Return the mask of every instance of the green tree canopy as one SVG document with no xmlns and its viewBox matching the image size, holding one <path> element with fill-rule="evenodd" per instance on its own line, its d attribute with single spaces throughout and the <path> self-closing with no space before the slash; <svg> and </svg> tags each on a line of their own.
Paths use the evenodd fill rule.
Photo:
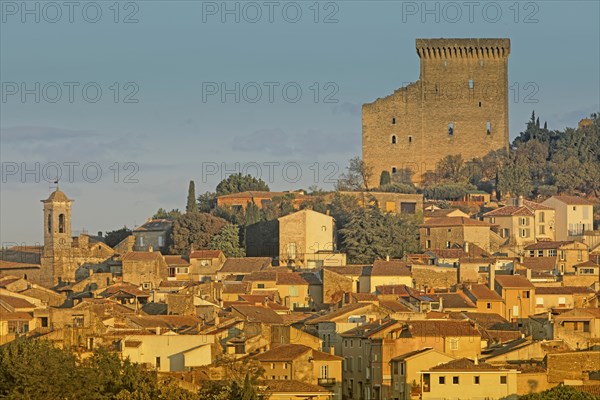
<svg viewBox="0 0 600 400">
<path fill-rule="evenodd" d="M 195 194 L 195 184 L 193 180 L 192 179 L 189 183 L 187 200 L 186 209 L 186 213 L 190 213 L 198 211 L 198 206 Z"/>
<path fill-rule="evenodd" d="M 243 175 L 240 173 L 229 176 L 218 184 L 216 188 L 216 192 L 217 196 L 248 191 L 270 191 L 269 187 L 262 179 L 258 179 L 250 175 Z"/>
<path fill-rule="evenodd" d="M 600 400 L 600 396 L 596 396 L 590 393 L 585 392 L 578 390 L 571 386 L 563 386 L 561 385 L 545 391 L 538 393 L 533 393 L 525 395 L 519 397 L 519 400 Z"/>
<path fill-rule="evenodd" d="M 132 231 L 125 226 L 123 228 L 105 233 L 105 242 L 108 246 L 113 247 L 132 234 Z"/>
<path fill-rule="evenodd" d="M 187 213 L 182 215 L 176 219 L 173 225 L 172 237 L 173 243 L 171 247 L 170 252 L 174 254 L 187 254 L 192 246 L 196 249 L 201 249 L 208 248 L 213 237 L 227 224 L 226 220 L 219 218 L 207 213 L 194 212 L 196 213 Z"/>
<path fill-rule="evenodd" d="M 182 215 L 180 211 L 177 209 L 173 209 L 170 211 L 168 211 L 162 208 L 159 208 L 157 212 L 153 215 L 152 219 L 167 219 L 174 220 L 178 218 L 178 217 Z"/>
<path fill-rule="evenodd" d="M 240 245 L 240 234 L 238 225 L 228 224 L 223 226 L 217 234 L 213 236 L 209 245 L 210 249 L 223 251 L 226 257 L 230 258 L 237 257 L 245 257 L 245 250 Z"/>
<path fill-rule="evenodd" d="M 391 213 L 383 213 L 376 204 L 366 208 L 358 207 L 351 212 L 349 220 L 340 231 L 342 238 L 342 250 L 347 252 L 350 263 L 371 263 L 375 260 L 384 258 L 388 256 L 395 258 L 401 258 L 408 252 L 418 252 L 418 225 L 415 217 Z"/>
</svg>

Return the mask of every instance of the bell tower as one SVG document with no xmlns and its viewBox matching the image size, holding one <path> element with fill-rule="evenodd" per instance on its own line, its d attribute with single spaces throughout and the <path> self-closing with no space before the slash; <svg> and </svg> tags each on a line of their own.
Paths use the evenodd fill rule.
<svg viewBox="0 0 600 400">
<path fill-rule="evenodd" d="M 57 187 L 46 200 L 41 200 L 43 204 L 44 222 L 44 255 L 49 256 L 58 255 L 55 253 L 60 253 L 71 248 L 72 243 L 71 228 L 71 206 L 73 202 Z"/>
</svg>

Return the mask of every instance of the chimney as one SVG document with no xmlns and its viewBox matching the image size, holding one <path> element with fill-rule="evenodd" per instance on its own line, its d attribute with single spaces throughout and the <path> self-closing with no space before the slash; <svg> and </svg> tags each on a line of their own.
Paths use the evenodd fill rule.
<svg viewBox="0 0 600 400">
<path fill-rule="evenodd" d="M 527 279 L 531 281 L 531 273 L 532 273 L 531 269 L 527 269 L 526 271 L 526 275 Z"/>
<path fill-rule="evenodd" d="M 517 198 L 516 202 L 516 206 L 519 207 L 523 206 L 523 196 L 521 195 L 520 194 Z"/>
<path fill-rule="evenodd" d="M 464 251 L 468 256 L 469 250 L 469 242 L 465 242 L 464 245 Z"/>
<path fill-rule="evenodd" d="M 547 320 L 550 321 L 552 320 L 552 315 L 551 311 L 548 311 L 548 313 Z"/>
<path fill-rule="evenodd" d="M 386 261 L 388 261 L 389 263 L 390 259 L 389 255 L 386 255 Z"/>
<path fill-rule="evenodd" d="M 331 355 L 335 355 L 335 350 L 334 346 L 330 346 L 329 348 L 329 352 Z"/>
<path fill-rule="evenodd" d="M 479 365 L 478 357 L 476 354 L 474 360 L 474 365 Z"/>
<path fill-rule="evenodd" d="M 161 330 L 160 327 L 156 327 L 155 330 L 156 335 L 160 335 Z"/>
<path fill-rule="evenodd" d="M 150 244 L 148 247 L 148 252 L 153 252 L 153 248 Z"/>
<path fill-rule="evenodd" d="M 490 289 L 491 290 L 495 290 L 494 288 L 495 282 L 495 267 L 493 264 L 489 264 L 489 270 L 488 285 Z"/>
</svg>

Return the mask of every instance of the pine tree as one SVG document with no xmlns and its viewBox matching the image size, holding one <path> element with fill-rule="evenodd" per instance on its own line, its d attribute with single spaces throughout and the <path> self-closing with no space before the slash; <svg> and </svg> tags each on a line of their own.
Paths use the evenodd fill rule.
<svg viewBox="0 0 600 400">
<path fill-rule="evenodd" d="M 196 200 L 195 191 L 195 184 L 193 180 L 191 180 L 189 184 L 187 202 L 186 208 L 186 212 L 189 213 L 197 212 L 198 210 L 198 205 Z"/>
</svg>

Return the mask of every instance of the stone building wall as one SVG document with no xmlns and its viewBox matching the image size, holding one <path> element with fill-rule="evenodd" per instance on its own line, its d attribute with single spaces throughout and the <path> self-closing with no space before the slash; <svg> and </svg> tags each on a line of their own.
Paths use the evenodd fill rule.
<svg viewBox="0 0 600 400">
<path fill-rule="evenodd" d="M 447 155 L 461 154 L 465 160 L 483 156 L 490 151 L 508 147 L 508 60 L 510 49 L 510 39 L 417 39 L 416 48 L 420 61 L 420 79 L 397 90 L 391 95 L 362 106 L 363 142 L 363 160 L 373 168 L 372 187 L 377 187 L 381 172 L 410 168 L 413 172 L 413 181 L 420 182 L 424 172 L 434 170 L 436 163 Z M 449 124 L 453 124 L 453 134 L 449 134 Z"/>
</svg>

